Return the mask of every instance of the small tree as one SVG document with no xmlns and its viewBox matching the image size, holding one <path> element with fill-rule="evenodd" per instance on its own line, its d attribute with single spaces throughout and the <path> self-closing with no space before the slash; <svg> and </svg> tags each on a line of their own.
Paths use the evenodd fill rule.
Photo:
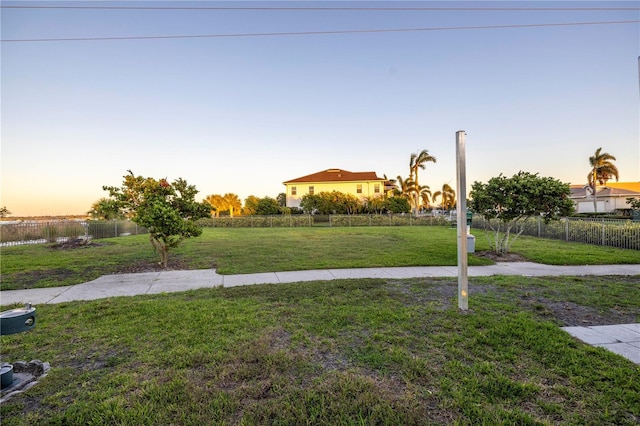
<svg viewBox="0 0 640 426">
<path fill-rule="evenodd" d="M 124 215 L 122 213 L 119 209 L 119 203 L 115 199 L 105 198 L 101 198 L 92 205 L 90 210 L 87 213 L 92 219 L 103 220 L 124 219 Z"/>
<path fill-rule="evenodd" d="M 282 213 L 281 207 L 276 199 L 267 196 L 258 200 L 255 213 L 257 215 L 276 215 Z"/>
<path fill-rule="evenodd" d="M 245 199 L 244 204 L 243 214 L 248 215 L 255 215 L 258 207 L 258 204 L 260 200 L 257 196 L 253 195 L 250 195 Z"/>
<path fill-rule="evenodd" d="M 120 211 L 130 216 L 132 221 L 146 228 L 149 232 L 151 244 L 160 255 L 162 268 L 167 266 L 169 249 L 177 246 L 183 239 L 198 236 L 202 233 L 201 227 L 195 222 L 199 219 L 210 217 L 210 204 L 196 202 L 195 197 L 198 192 L 194 186 L 179 178 L 171 184 L 165 179 L 158 180 L 135 175 L 129 170 L 129 174 L 124 176 L 123 187 L 103 186 L 104 190 L 108 191 Z"/>
<path fill-rule="evenodd" d="M 279 206 L 282 207 L 286 207 L 286 202 L 287 196 L 286 198 L 286 193 L 279 193 L 276 198 L 277 201 Z"/>
<path fill-rule="evenodd" d="M 383 207 L 391 213 L 409 213 L 411 210 L 411 206 L 409 201 L 406 197 L 400 196 L 394 196 L 386 199 Z"/>
<path fill-rule="evenodd" d="M 629 197 L 627 198 L 626 199 L 626 203 L 630 205 L 630 208 L 633 210 L 640 210 L 640 198 L 637 198 Z"/>
<path fill-rule="evenodd" d="M 11 213 L 6 206 L 2 206 L 4 207 L 0 208 L 0 218 L 4 218 L 10 216 L 11 214 Z"/>
<path fill-rule="evenodd" d="M 573 201 L 569 198 L 570 190 L 569 185 L 549 177 L 540 177 L 536 174 L 521 171 L 510 178 L 500 175 L 489 180 L 488 183 L 474 182 L 470 194 L 471 199 L 469 205 L 472 211 L 482 216 L 486 221 L 490 230 L 494 233 L 494 242 L 489 241 L 493 250 L 500 255 L 507 253 L 513 243 L 522 232 L 522 228 L 513 236 L 512 231 L 518 222 L 534 216 L 540 216 L 547 222 L 571 214 L 574 210 Z"/>
</svg>

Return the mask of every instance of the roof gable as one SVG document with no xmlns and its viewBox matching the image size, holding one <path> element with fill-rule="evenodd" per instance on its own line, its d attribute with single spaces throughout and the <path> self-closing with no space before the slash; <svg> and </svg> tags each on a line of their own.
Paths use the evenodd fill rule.
<svg viewBox="0 0 640 426">
<path fill-rule="evenodd" d="M 384 181 L 385 179 L 378 177 L 375 172 L 352 172 L 340 169 L 329 169 L 322 171 L 298 178 L 283 182 L 284 184 L 297 183 L 311 183 L 334 182 L 374 181 L 375 180 Z"/>
<path fill-rule="evenodd" d="M 609 182 L 605 185 L 597 185 L 596 190 L 597 197 L 636 197 L 640 195 L 640 182 L 623 182 L 615 183 Z M 592 196 L 588 185 L 571 185 L 570 187 L 571 193 L 570 198 L 584 198 L 588 197 L 592 198 Z"/>
</svg>

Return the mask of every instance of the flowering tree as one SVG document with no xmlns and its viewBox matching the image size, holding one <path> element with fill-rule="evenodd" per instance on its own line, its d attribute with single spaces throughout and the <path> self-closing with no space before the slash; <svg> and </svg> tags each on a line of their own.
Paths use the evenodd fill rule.
<svg viewBox="0 0 640 426">
<path fill-rule="evenodd" d="M 186 238 L 198 236 L 202 233 L 202 228 L 195 222 L 201 218 L 210 217 L 210 206 L 206 203 L 199 203 L 194 200 L 198 190 L 180 177 L 171 184 L 165 179 L 145 178 L 141 176 L 136 176 L 129 170 L 129 174 L 124 176 L 123 187 L 103 186 L 104 191 L 108 191 L 118 210 L 129 217 L 134 222 L 146 228 L 149 232 L 151 244 L 161 257 L 160 265 L 167 267 L 169 249 L 175 247 Z"/>
<path fill-rule="evenodd" d="M 571 214 L 574 210 L 573 201 L 569 198 L 570 192 L 569 185 L 549 177 L 540 177 L 536 174 L 521 171 L 509 178 L 502 175 L 492 178 L 486 183 L 474 182 L 470 194 L 471 199 L 469 205 L 471 210 L 485 219 L 488 226 L 494 233 L 494 241 L 489 243 L 495 252 L 502 255 L 508 252 L 512 244 L 522 232 L 522 229 L 513 236 L 512 231 L 519 221 L 532 217 L 542 217 L 546 222 Z"/>
</svg>

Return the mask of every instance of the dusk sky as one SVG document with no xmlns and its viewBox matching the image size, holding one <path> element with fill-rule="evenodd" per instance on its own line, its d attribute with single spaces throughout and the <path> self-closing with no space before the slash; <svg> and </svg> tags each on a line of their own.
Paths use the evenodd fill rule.
<svg viewBox="0 0 640 426">
<path fill-rule="evenodd" d="M 199 198 L 232 192 L 244 200 L 248 195 L 275 197 L 286 189 L 282 182 L 330 168 L 407 177 L 410 154 L 425 148 L 438 160 L 420 172 L 420 182 L 437 192 L 445 182 L 455 188 L 455 132 L 466 130 L 468 184 L 524 170 L 575 184 L 586 183 L 590 157 L 599 147 L 616 157 L 621 182 L 640 181 L 640 23 L 640 2 L 151 2 L 1 2 L 1 204 L 16 216 L 84 214 L 105 193 L 102 185 L 120 185 L 129 168 L 137 175 L 173 180 L 181 176 L 200 190 Z M 81 9 L 49 7 L 70 5 L 93 7 Z M 140 39 L 135 37 L 208 36 Z M 362 30 L 413 30 L 356 32 Z"/>
</svg>

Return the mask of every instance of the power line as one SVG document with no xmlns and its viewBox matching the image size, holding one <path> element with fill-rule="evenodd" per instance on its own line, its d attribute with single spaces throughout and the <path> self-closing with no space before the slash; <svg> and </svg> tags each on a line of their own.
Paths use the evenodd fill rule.
<svg viewBox="0 0 640 426">
<path fill-rule="evenodd" d="M 254 37 L 290 36 L 311 35 L 351 34 L 368 33 L 389 33 L 408 32 L 474 30 L 489 29 L 524 28 L 547 27 L 572 26 L 599 25 L 607 25 L 640 23 L 640 20 L 632 20 L 630 21 L 606 21 L 562 23 L 523 24 L 476 26 L 445 27 L 410 28 L 404 29 L 375 29 L 353 30 L 310 31 L 292 32 L 252 33 L 220 34 L 184 35 L 140 36 L 86 37 L 66 38 L 10 39 L 6 39 L 0 40 L 0 42 L 53 42 L 76 41 L 100 41 L 133 40 L 176 39 L 205 38 L 221 38 Z"/>
<path fill-rule="evenodd" d="M 87 10 L 208 10 L 257 11 L 635 11 L 640 10 L 640 7 L 305 7 L 271 7 L 267 6 L 253 7 L 196 6 L 76 6 L 26 5 L 2 5 L 0 8 L 7 9 L 64 9 Z"/>
</svg>

